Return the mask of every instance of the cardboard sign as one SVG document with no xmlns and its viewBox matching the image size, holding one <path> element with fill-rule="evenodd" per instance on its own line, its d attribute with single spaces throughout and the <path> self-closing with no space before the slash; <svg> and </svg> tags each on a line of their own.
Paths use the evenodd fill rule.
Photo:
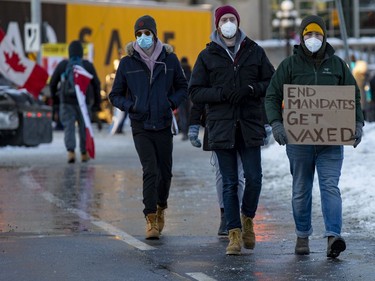
<svg viewBox="0 0 375 281">
<path fill-rule="evenodd" d="M 351 145 L 355 142 L 350 138 L 354 135 L 355 129 L 355 114 L 356 110 L 355 97 L 355 86 L 321 86 L 299 85 L 294 85 L 284 84 L 284 105 L 283 118 L 289 144 L 337 145 Z"/>
</svg>

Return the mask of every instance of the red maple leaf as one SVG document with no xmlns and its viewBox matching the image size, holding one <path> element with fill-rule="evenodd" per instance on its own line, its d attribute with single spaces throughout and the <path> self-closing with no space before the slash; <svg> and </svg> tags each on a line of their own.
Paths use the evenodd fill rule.
<svg viewBox="0 0 375 281">
<path fill-rule="evenodd" d="M 17 53 L 13 52 L 12 51 L 12 55 L 10 57 L 9 53 L 4 52 L 4 56 L 5 54 L 7 64 L 15 71 L 18 72 L 24 72 L 26 68 L 25 66 L 20 63 L 20 59 Z"/>
</svg>

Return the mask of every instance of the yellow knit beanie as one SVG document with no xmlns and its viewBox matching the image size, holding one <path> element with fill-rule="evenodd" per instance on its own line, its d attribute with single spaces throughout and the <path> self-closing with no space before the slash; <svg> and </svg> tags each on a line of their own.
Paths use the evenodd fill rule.
<svg viewBox="0 0 375 281">
<path fill-rule="evenodd" d="M 305 36 L 307 33 L 312 32 L 316 32 L 324 36 L 324 34 L 323 30 L 318 24 L 314 23 L 311 23 L 307 25 L 303 31 L 303 34 L 301 35 Z"/>
</svg>

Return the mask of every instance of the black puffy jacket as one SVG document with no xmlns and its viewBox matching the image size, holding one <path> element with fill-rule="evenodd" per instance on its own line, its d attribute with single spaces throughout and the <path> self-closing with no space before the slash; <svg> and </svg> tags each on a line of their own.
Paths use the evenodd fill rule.
<svg viewBox="0 0 375 281">
<path fill-rule="evenodd" d="M 206 126 L 208 133 L 208 145 L 210 149 L 229 149 L 234 148 L 237 126 L 241 126 L 240 127 L 246 146 L 258 146 L 263 145 L 265 136 L 264 125 L 266 121 L 264 117 L 264 97 L 271 78 L 274 72 L 274 68 L 267 57 L 263 49 L 252 40 L 246 37 L 243 41 L 234 61 L 230 58 L 225 49 L 214 42 L 209 43 L 205 49 L 200 53 L 194 67 L 189 85 L 189 92 L 193 103 L 199 103 L 206 104 L 207 114 Z M 228 90 L 233 90 L 248 86 L 246 85 L 251 85 L 254 89 L 255 97 L 249 97 L 245 99 L 238 105 L 233 105 L 223 99 L 222 95 L 223 89 Z"/>
</svg>

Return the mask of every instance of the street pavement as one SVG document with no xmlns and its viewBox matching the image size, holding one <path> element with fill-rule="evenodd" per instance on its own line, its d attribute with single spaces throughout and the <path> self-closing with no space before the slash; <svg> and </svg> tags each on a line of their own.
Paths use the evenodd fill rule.
<svg viewBox="0 0 375 281">
<path fill-rule="evenodd" d="M 314 233 L 310 242 L 311 254 L 307 256 L 294 256 L 295 235 L 290 200 L 283 195 L 271 193 L 266 187 L 277 182 L 277 177 L 267 175 L 267 161 L 263 161 L 263 188 L 255 224 L 257 243 L 255 250 L 243 250 L 241 256 L 225 256 L 228 238 L 216 236 L 220 216 L 215 187 L 214 169 L 211 164 L 211 153 L 192 147 L 188 141 L 182 141 L 180 136 L 175 136 L 173 178 L 165 229 L 160 240 L 144 240 L 145 222 L 142 211 L 142 171 L 128 128 L 125 135 L 110 136 L 106 127 L 101 132 L 95 131 L 97 158 L 86 163 L 67 164 L 62 132 L 54 132 L 54 142 L 34 148 L 10 147 L 0 148 L 0 280 L 44 281 L 97 280 L 197 280 L 201 281 L 224 280 L 375 280 L 374 267 L 375 235 L 357 227 L 353 222 L 344 223 L 343 234 L 347 242 L 347 250 L 336 259 L 326 259 L 326 240 L 322 238 L 323 226 L 320 210 L 314 209 Z"/>
</svg>

